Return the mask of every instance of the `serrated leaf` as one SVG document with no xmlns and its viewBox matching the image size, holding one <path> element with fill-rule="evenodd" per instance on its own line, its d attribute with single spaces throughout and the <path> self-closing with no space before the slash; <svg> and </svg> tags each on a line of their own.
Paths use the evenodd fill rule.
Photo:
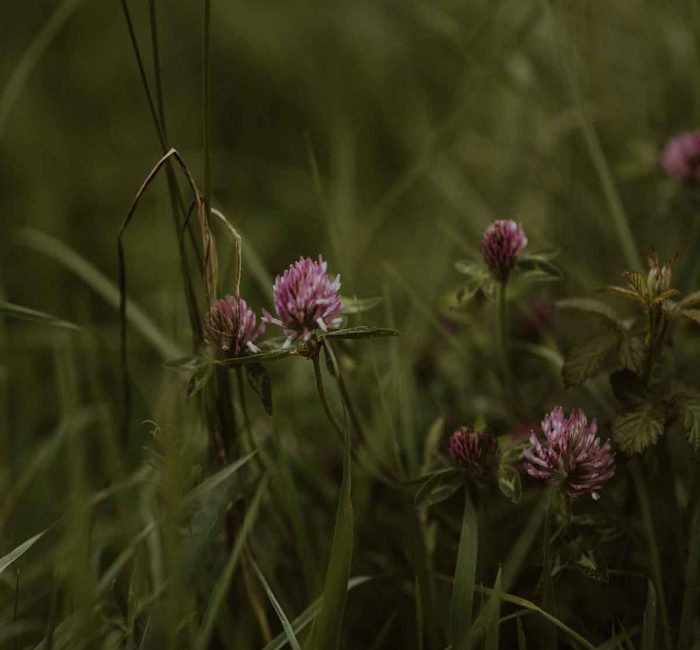
<svg viewBox="0 0 700 650">
<path fill-rule="evenodd" d="M 627 335 L 623 335 L 618 351 L 618 359 L 620 364 L 627 369 L 638 374 L 643 372 L 644 366 L 646 359 L 646 348 L 641 338 L 636 336 Z"/>
<path fill-rule="evenodd" d="M 619 344 L 620 336 L 616 330 L 607 330 L 571 350 L 567 356 L 562 371 L 562 377 L 566 387 L 579 385 L 598 374 L 607 358 Z"/>
<path fill-rule="evenodd" d="M 601 288 L 600 291 L 609 293 L 621 296 L 638 302 L 645 305 L 646 303 L 645 298 L 636 292 L 630 289 L 621 287 L 614 285 L 608 285 Z"/>
<path fill-rule="evenodd" d="M 498 471 L 498 485 L 503 495 L 514 503 L 519 503 L 522 493 L 521 480 L 519 472 L 512 465 L 500 465 Z"/>
<path fill-rule="evenodd" d="M 680 398 L 676 401 L 682 426 L 686 433 L 688 441 L 695 454 L 700 454 L 700 398 L 689 397 Z"/>
<path fill-rule="evenodd" d="M 353 314 L 362 313 L 370 310 L 377 306 L 382 302 L 382 298 L 378 296 L 366 298 L 348 297 L 341 296 L 341 301 L 343 305 L 343 314 Z"/>
<path fill-rule="evenodd" d="M 618 417 L 613 428 L 613 438 L 623 451 L 629 454 L 640 453 L 651 445 L 655 444 L 659 437 L 664 433 L 665 423 L 665 412 L 659 405 L 648 403 L 639 406 L 625 415 Z"/>
<path fill-rule="evenodd" d="M 627 279 L 633 290 L 633 291 L 643 297 L 648 294 L 648 286 L 646 277 L 639 272 L 633 271 L 628 271 L 623 273 L 623 276 Z"/>
<path fill-rule="evenodd" d="M 249 385 L 260 401 L 268 415 L 272 415 L 273 411 L 273 405 L 270 378 L 264 366 L 259 363 L 245 365 L 246 377 Z"/>
<path fill-rule="evenodd" d="M 414 499 L 414 508 L 420 508 L 429 507 L 445 500 L 454 494 L 464 482 L 464 471 L 461 469 L 448 469 L 439 471 L 427 476 L 416 493 Z"/>
<path fill-rule="evenodd" d="M 355 339 L 385 337 L 392 337 L 400 335 L 398 331 L 390 328 L 385 328 L 361 326 L 340 329 L 336 330 L 330 330 L 319 335 L 324 338 Z"/>
<path fill-rule="evenodd" d="M 581 297 L 583 298 L 573 298 L 560 300 L 555 303 L 557 307 L 561 309 L 582 311 L 588 313 L 600 316 L 612 323 L 619 326 L 619 319 L 615 311 L 606 304 L 593 298 Z"/>
</svg>

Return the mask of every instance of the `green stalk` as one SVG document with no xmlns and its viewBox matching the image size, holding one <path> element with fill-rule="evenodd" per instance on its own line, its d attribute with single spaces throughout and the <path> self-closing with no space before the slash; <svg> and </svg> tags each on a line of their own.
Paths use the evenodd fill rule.
<svg viewBox="0 0 700 650">
<path fill-rule="evenodd" d="M 449 610 L 450 632 L 453 650 L 467 650 L 471 645 L 472 621 L 474 593 L 476 581 L 476 565 L 478 554 L 478 526 L 476 510 L 473 503 L 467 482 L 464 484 L 464 508 L 454 578 Z"/>
<path fill-rule="evenodd" d="M 498 297 L 498 323 L 497 323 L 499 339 L 499 346 L 503 376 L 503 380 L 506 391 L 510 393 L 512 384 L 511 379 L 511 372 L 509 356 L 508 334 L 507 313 L 507 278 L 499 282 Z"/>
<path fill-rule="evenodd" d="M 671 638 L 668 612 L 663 585 L 663 572 L 657 538 L 654 526 L 650 499 L 646 486 L 640 462 L 637 458 L 632 458 L 629 462 L 630 471 L 639 502 L 642 518 L 648 541 L 652 567 L 653 580 L 656 588 L 663 632 L 664 646 L 665 650 L 672 650 Z"/>
<path fill-rule="evenodd" d="M 326 416 L 341 440 L 346 441 L 347 437 L 347 429 L 341 426 L 331 407 L 324 387 L 319 358 L 317 351 L 312 358 L 314 371 L 315 381 L 317 392 Z"/>
<path fill-rule="evenodd" d="M 203 157 L 204 197 L 205 208 L 208 222 L 211 216 L 211 191 L 210 148 L 211 144 L 210 137 L 210 32 L 211 0 L 203 0 L 202 48 L 202 135 Z"/>
</svg>

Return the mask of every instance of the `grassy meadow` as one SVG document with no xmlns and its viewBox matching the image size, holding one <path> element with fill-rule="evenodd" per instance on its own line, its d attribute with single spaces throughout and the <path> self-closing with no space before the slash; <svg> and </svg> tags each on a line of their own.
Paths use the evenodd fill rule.
<svg viewBox="0 0 700 650">
<path fill-rule="evenodd" d="M 515 649 L 691 650 L 700 644 L 700 176 L 680 179 L 660 164 L 668 140 L 700 127 L 700 2 L 651 0 L 357 0 L 305 1 L 36 0 L 0 5 L 0 649 L 430 650 Z M 518 222 L 528 237 L 501 275 L 481 240 L 498 219 Z M 598 427 L 584 444 L 583 428 L 549 435 L 540 422 L 556 407 L 582 410 Z M 276 277 L 301 258 L 328 262 L 289 287 Z M 281 290 L 298 302 L 308 294 L 319 297 L 301 319 L 285 318 Z M 243 298 L 260 323 L 267 309 L 265 333 L 243 335 Z M 337 292 L 329 283 L 338 273 L 342 306 L 337 324 L 323 321 Z M 211 326 L 223 296 L 231 296 L 229 320 Z M 221 327 L 231 327 L 241 349 L 220 342 Z M 700 145 L 687 164 L 700 168 Z"/>
</svg>

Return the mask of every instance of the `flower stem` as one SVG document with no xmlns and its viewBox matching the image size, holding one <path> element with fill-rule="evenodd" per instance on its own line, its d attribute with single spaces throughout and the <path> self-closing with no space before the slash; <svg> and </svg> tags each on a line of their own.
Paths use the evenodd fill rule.
<svg viewBox="0 0 700 650">
<path fill-rule="evenodd" d="M 329 421 L 342 440 L 347 444 L 348 440 L 347 432 L 346 428 L 342 427 L 332 410 L 323 384 L 323 379 L 320 364 L 318 351 L 316 351 L 312 358 L 317 392 L 326 416 Z"/>
<path fill-rule="evenodd" d="M 511 382 L 511 373 L 508 347 L 507 306 L 507 279 L 500 281 L 498 293 L 498 322 L 499 344 L 504 384 L 507 390 L 510 390 Z"/>
</svg>

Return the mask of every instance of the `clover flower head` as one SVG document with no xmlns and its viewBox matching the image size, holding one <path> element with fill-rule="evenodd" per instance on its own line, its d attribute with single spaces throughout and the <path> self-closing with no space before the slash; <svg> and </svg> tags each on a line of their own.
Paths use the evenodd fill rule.
<svg viewBox="0 0 700 650">
<path fill-rule="evenodd" d="M 527 245 L 528 241 L 522 226 L 513 220 L 498 220 L 490 224 L 483 233 L 481 245 L 482 256 L 494 277 L 499 280 L 505 281 L 516 264 L 519 253 Z"/>
<path fill-rule="evenodd" d="M 681 134 L 670 139 L 667 143 L 662 154 L 661 163 L 663 170 L 670 176 L 681 182 L 690 183 L 700 183 L 700 130 Z"/>
<path fill-rule="evenodd" d="M 254 342 L 264 331 L 265 326 L 263 322 L 256 328 L 256 315 L 243 299 L 238 299 L 234 296 L 228 295 L 224 298 L 214 301 L 204 319 L 204 330 L 205 340 L 208 344 L 233 356 L 240 356 L 247 352 L 261 352 Z"/>
<path fill-rule="evenodd" d="M 543 441 L 533 432 L 530 437 L 530 447 L 523 452 L 526 470 L 529 475 L 552 484 L 558 484 L 567 495 L 572 498 L 588 494 L 596 501 L 599 497 L 599 492 L 603 484 L 614 475 L 615 469 L 614 455 L 609 441 L 602 442 L 597 435 L 597 424 L 594 419 L 589 426 L 585 414 L 580 410 L 573 410 L 569 417 L 565 417 L 562 407 L 555 407 L 542 421 Z"/>
<path fill-rule="evenodd" d="M 284 347 L 288 347 L 294 340 L 308 341 L 316 329 L 326 331 L 330 328 L 339 326 L 343 319 L 339 318 L 344 306 L 339 296 L 340 276 L 330 279 L 327 272 L 327 264 L 320 255 L 317 261 L 302 257 L 276 278 L 273 287 L 273 297 L 277 318 L 263 309 L 263 321 L 282 327 L 287 339 Z"/>
<path fill-rule="evenodd" d="M 483 481 L 487 480 L 493 473 L 498 463 L 499 453 L 498 441 L 489 431 L 477 432 L 470 428 L 462 426 L 453 433 L 450 439 L 449 452 L 452 458 L 460 464 L 465 466 L 470 473 L 476 478 Z"/>
</svg>

